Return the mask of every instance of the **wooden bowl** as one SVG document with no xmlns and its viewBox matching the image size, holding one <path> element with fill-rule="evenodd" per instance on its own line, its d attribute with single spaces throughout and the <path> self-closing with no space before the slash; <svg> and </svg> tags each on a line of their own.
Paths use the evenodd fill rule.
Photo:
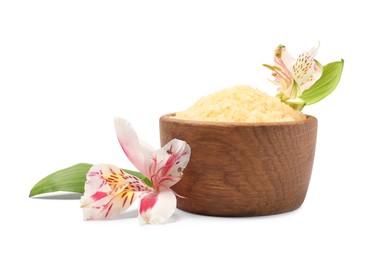
<svg viewBox="0 0 390 260">
<path fill-rule="evenodd" d="M 307 116 L 306 120 L 297 122 L 273 123 L 224 123 L 186 120 L 173 118 L 174 114 L 170 114 L 160 117 L 160 132 L 161 146 L 175 138 L 185 140 L 191 147 L 191 159 L 184 173 L 182 180 L 172 187 L 175 192 L 185 198 L 178 198 L 178 208 L 190 212 L 199 214 L 221 216 L 246 216 L 269 215 L 292 211 L 300 207 L 305 198 L 309 183 L 314 159 L 317 130 L 317 119 L 312 116 Z"/>
</svg>

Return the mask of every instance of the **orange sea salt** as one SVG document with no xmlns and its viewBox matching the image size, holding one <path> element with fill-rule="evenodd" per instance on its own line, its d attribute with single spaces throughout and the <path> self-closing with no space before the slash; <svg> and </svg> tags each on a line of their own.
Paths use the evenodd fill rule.
<svg viewBox="0 0 390 260">
<path fill-rule="evenodd" d="M 305 115 L 300 112 L 293 109 L 289 106 L 281 102 L 278 97 L 273 97 L 254 88 L 249 86 L 236 86 L 236 87 L 224 89 L 213 94 L 201 98 L 192 106 L 185 111 L 176 113 L 176 118 L 203 121 L 228 122 L 280 122 L 297 121 L 305 119 Z"/>
</svg>

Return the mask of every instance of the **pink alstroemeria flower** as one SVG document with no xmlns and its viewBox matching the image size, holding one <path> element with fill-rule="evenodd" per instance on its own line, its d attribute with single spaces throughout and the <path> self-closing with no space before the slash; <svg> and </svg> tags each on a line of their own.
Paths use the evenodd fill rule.
<svg viewBox="0 0 390 260">
<path fill-rule="evenodd" d="M 81 206 L 84 212 L 84 219 L 107 219 L 112 218 L 123 212 L 138 198 L 140 198 L 139 213 L 139 219 L 141 223 L 159 224 L 165 222 L 173 214 L 176 207 L 176 197 L 174 192 L 169 188 L 181 179 L 183 172 L 189 161 L 191 151 L 189 145 L 184 141 L 175 139 L 166 144 L 163 148 L 154 151 L 148 146 L 139 140 L 135 132 L 129 123 L 125 120 L 120 118 L 115 118 L 115 125 L 116 133 L 120 144 L 127 157 L 138 170 L 151 181 L 152 188 L 145 184 L 140 178 L 126 173 L 121 169 L 113 165 L 106 164 L 94 165 L 87 174 L 84 196 L 81 199 Z"/>
<path fill-rule="evenodd" d="M 272 70 L 274 78 L 273 83 L 279 86 L 278 90 L 284 95 L 284 99 L 293 99 L 298 98 L 302 95 L 303 91 L 311 87 L 322 75 L 322 67 L 314 58 L 318 50 L 319 46 L 313 47 L 311 50 L 301 53 L 296 60 L 288 53 L 284 45 L 279 45 L 276 49 L 274 58 L 275 66 L 264 64 L 264 66 Z"/>
</svg>

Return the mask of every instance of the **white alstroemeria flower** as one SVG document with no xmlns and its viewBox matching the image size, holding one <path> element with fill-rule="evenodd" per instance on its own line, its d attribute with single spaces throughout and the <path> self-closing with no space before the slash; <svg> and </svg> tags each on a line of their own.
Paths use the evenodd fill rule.
<svg viewBox="0 0 390 260">
<path fill-rule="evenodd" d="M 165 222 L 173 214 L 176 207 L 176 197 L 174 192 L 169 188 L 181 179 L 183 172 L 189 161 L 191 151 L 189 145 L 184 141 L 175 139 L 166 144 L 163 148 L 154 151 L 138 139 L 137 135 L 129 123 L 125 120 L 120 118 L 115 118 L 115 125 L 116 133 L 120 144 L 127 157 L 138 170 L 151 181 L 151 186 L 146 185 L 139 177 L 128 174 L 121 169 L 113 165 L 105 164 L 94 165 L 87 174 L 87 178 L 84 195 L 81 199 L 81 206 L 84 211 L 84 219 L 108 219 L 116 216 L 124 211 L 138 198 L 140 198 L 139 215 L 139 219 L 141 223 L 159 224 Z"/>
<path fill-rule="evenodd" d="M 274 60 L 275 66 L 264 64 L 264 66 L 272 70 L 274 78 L 273 83 L 279 86 L 278 90 L 282 93 L 282 99 L 294 99 L 298 98 L 302 95 L 303 91 L 311 87 L 322 75 L 322 67 L 319 62 L 314 59 L 319 47 L 319 45 L 311 49 L 300 54 L 296 60 L 287 52 L 285 45 L 279 45 L 275 51 Z"/>
</svg>

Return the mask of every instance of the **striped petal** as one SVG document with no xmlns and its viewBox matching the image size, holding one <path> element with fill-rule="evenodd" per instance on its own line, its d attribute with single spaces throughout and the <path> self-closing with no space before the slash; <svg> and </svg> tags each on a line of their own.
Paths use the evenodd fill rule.
<svg viewBox="0 0 390 260">
<path fill-rule="evenodd" d="M 286 71 L 291 71 L 293 67 L 295 60 L 287 51 L 285 46 L 284 45 L 280 45 L 275 49 L 274 56 L 275 54 L 274 59 L 275 65 L 276 65 Z"/>
<path fill-rule="evenodd" d="M 96 219 L 108 219 L 116 216 L 124 211 L 144 192 L 150 192 L 150 188 L 146 185 L 138 178 L 132 175 L 127 174 L 122 170 L 113 165 L 103 164 L 92 166 L 87 175 L 87 179 L 85 185 L 84 195 L 81 199 L 81 207 L 83 208 L 85 220 Z"/>
<path fill-rule="evenodd" d="M 136 133 L 132 127 L 129 122 L 124 119 L 120 118 L 115 118 L 115 128 L 118 140 L 123 150 L 128 158 L 132 163 L 141 173 L 145 174 L 147 171 L 147 164 L 146 160 L 150 158 L 152 153 L 152 149 L 147 145 L 143 142 L 140 142 Z M 149 178 L 151 176 L 145 176 Z"/>
<path fill-rule="evenodd" d="M 183 172 L 189 161 L 191 152 L 189 145 L 185 142 L 177 139 L 173 139 L 163 147 L 152 154 L 152 155 L 148 169 L 148 175 L 150 176 L 154 189 L 158 191 L 158 190 L 170 187 L 175 184 L 182 178 Z"/>
<path fill-rule="evenodd" d="M 139 221 L 143 224 L 160 224 L 166 222 L 173 214 L 176 207 L 176 196 L 172 191 L 168 190 L 164 190 L 160 192 L 153 192 L 148 194 L 142 198 L 140 202 L 139 213 Z"/>
<path fill-rule="evenodd" d="M 301 95 L 303 91 L 309 88 L 321 77 L 322 73 L 321 69 L 316 62 L 314 58 L 317 53 L 319 46 L 314 47 L 310 50 L 306 52 L 301 53 L 298 57 L 293 67 L 293 71 L 294 79 L 300 89 L 300 92 L 297 97 Z"/>
<path fill-rule="evenodd" d="M 294 83 L 294 78 L 292 72 L 292 70 L 295 60 L 287 51 L 285 45 L 280 45 L 275 49 L 274 56 L 274 60 L 275 66 L 264 64 L 264 66 L 273 71 L 272 75 L 274 78 L 271 82 L 280 87 L 277 90 L 285 94 L 283 95 L 289 96 L 289 93 L 293 87 Z"/>
</svg>

